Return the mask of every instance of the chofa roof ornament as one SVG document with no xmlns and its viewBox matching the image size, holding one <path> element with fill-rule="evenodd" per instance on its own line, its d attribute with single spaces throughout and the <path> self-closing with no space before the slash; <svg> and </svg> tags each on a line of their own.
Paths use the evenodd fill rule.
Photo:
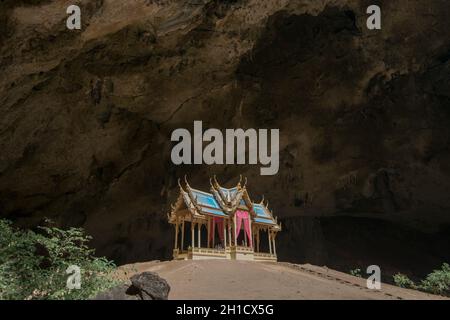
<svg viewBox="0 0 450 320">
<path fill-rule="evenodd" d="M 214 175 L 213 178 L 214 184 L 216 188 L 220 188 L 220 184 L 218 182 L 216 178 L 216 175 Z"/>
<path fill-rule="evenodd" d="M 181 180 L 179 177 L 178 181 L 178 185 L 180 189 L 182 192 L 186 192 L 183 188 L 181 184 Z"/>
</svg>

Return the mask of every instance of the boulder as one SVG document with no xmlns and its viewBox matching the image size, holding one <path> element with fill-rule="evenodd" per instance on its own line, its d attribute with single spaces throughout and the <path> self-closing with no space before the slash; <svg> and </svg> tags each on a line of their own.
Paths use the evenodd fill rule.
<svg viewBox="0 0 450 320">
<path fill-rule="evenodd" d="M 170 287 L 166 280 L 160 277 L 156 273 L 150 272 L 143 272 L 143 273 L 135 275 L 131 278 L 131 284 L 121 284 L 97 295 L 93 300 L 167 300 L 170 291 Z"/>
<path fill-rule="evenodd" d="M 167 282 L 167 281 L 158 276 L 156 273 L 150 272 L 143 272 L 143 273 L 135 275 L 131 277 L 132 285 L 140 291 L 143 300 L 167 300 L 168 294 L 169 296 L 170 287 Z"/>
</svg>

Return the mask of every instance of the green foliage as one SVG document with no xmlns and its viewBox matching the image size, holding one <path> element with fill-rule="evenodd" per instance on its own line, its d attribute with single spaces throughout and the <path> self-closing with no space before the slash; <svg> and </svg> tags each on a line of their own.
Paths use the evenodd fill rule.
<svg viewBox="0 0 450 320">
<path fill-rule="evenodd" d="M 353 276 L 358 277 L 362 277 L 361 270 L 360 268 L 355 268 L 357 269 L 350 270 L 349 273 Z"/>
<path fill-rule="evenodd" d="M 441 268 L 442 269 L 435 270 L 427 276 L 425 280 L 422 280 L 419 289 L 428 292 L 435 294 L 446 295 L 450 295 L 450 266 L 448 263 L 444 263 Z"/>
<path fill-rule="evenodd" d="M 396 285 L 400 287 L 407 288 L 415 289 L 427 292 L 434 294 L 445 295 L 450 296 L 450 264 L 444 263 L 441 268 L 442 269 L 435 270 L 426 277 L 426 279 L 421 281 L 420 285 L 417 285 L 405 275 L 399 273 L 394 275 L 393 279 Z"/>
<path fill-rule="evenodd" d="M 91 238 L 83 233 L 83 229 L 75 228 L 64 230 L 53 227 L 41 227 L 38 233 L 27 230 L 15 230 L 9 221 L 0 219 L 0 299 L 86 299 L 93 296 L 97 293 L 117 284 L 112 274 L 115 267 L 113 263 L 103 258 L 94 257 L 94 251 L 88 248 L 87 244 Z M 65 270 L 71 265 L 75 265 L 81 268 L 81 289 L 74 289 L 70 290 L 65 286 L 69 276 Z"/>
<path fill-rule="evenodd" d="M 416 287 L 413 281 L 409 279 L 409 277 L 403 274 L 399 273 L 398 273 L 393 276 L 394 283 L 398 286 L 404 288 L 416 289 Z"/>
</svg>

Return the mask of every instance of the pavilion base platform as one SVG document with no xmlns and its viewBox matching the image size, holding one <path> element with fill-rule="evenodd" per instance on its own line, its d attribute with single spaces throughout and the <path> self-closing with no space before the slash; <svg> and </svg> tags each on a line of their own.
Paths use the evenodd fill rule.
<svg viewBox="0 0 450 320">
<path fill-rule="evenodd" d="M 194 247 L 196 248 L 189 248 L 186 250 L 182 251 L 178 249 L 173 249 L 173 260 L 201 260 L 210 259 L 233 260 L 253 261 L 268 262 L 276 262 L 278 257 L 274 254 L 268 253 L 255 252 L 251 247 L 231 246 L 224 249 L 202 248 Z"/>
</svg>

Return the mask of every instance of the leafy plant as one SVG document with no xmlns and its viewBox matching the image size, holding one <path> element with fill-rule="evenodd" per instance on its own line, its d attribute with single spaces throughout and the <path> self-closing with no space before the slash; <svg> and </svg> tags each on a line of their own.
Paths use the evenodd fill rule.
<svg viewBox="0 0 450 320">
<path fill-rule="evenodd" d="M 393 276 L 394 283 L 398 286 L 403 288 L 407 288 L 416 289 L 416 286 L 413 281 L 409 279 L 409 277 L 403 274 L 399 273 L 398 273 Z"/>
<path fill-rule="evenodd" d="M 419 287 L 421 290 L 435 294 L 446 295 L 450 295 L 450 266 L 448 263 L 444 263 L 441 268 L 442 269 L 435 270 L 427 276 L 425 280 L 422 280 Z"/>
<path fill-rule="evenodd" d="M 349 273 L 353 276 L 358 277 L 362 277 L 361 270 L 360 268 L 355 268 L 357 269 L 350 270 Z"/>
<path fill-rule="evenodd" d="M 397 286 L 405 288 L 410 288 L 435 294 L 445 295 L 450 296 L 450 266 L 448 263 L 444 263 L 441 268 L 442 269 L 435 270 L 431 273 L 423 280 L 417 285 L 405 275 L 399 273 L 393 276 L 393 280 Z"/>
<path fill-rule="evenodd" d="M 104 258 L 94 257 L 94 250 L 89 249 L 87 244 L 91 239 L 81 228 L 71 228 L 67 230 L 62 230 L 55 227 L 40 227 L 38 232 L 27 230 L 18 230 L 12 227 L 11 222 L 0 219 L 0 299 L 86 299 L 119 283 L 112 274 L 115 267 L 113 263 Z M 66 285 L 69 276 L 66 272 L 67 268 L 72 265 L 80 267 L 81 289 L 68 289 Z"/>
</svg>

